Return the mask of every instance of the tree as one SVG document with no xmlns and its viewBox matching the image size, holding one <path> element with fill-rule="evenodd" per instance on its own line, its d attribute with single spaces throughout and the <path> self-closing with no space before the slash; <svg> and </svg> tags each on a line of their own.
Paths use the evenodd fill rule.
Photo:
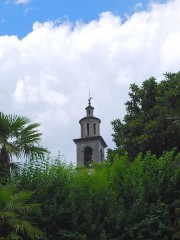
<svg viewBox="0 0 180 240">
<path fill-rule="evenodd" d="M 16 115 L 6 115 L 1 112 L 0 113 L 0 164 L 4 174 L 8 174 L 10 167 L 10 163 L 14 155 L 17 159 L 18 158 L 23 154 L 26 158 L 31 157 L 40 157 L 40 158 L 44 156 L 44 154 L 48 152 L 47 149 L 44 148 L 38 145 L 41 138 L 41 133 L 36 129 L 40 126 L 39 125 L 38 123 L 30 123 L 30 121 L 28 118 Z"/>
<path fill-rule="evenodd" d="M 175 150 L 165 153 L 159 158 L 149 152 L 144 156 L 140 153 L 133 162 L 129 161 L 128 156 L 121 156 L 117 154 L 113 163 L 106 161 L 102 164 L 98 165 L 93 165 L 93 172 L 86 168 L 78 169 L 62 163 L 58 159 L 54 161 L 51 159 L 36 161 L 33 165 L 32 160 L 27 167 L 22 170 L 21 174 L 10 179 L 18 184 L 19 189 L 25 188 L 29 191 L 34 191 L 33 202 L 42 204 L 40 213 L 34 212 L 33 219 L 37 225 L 46 235 L 48 240 L 89 240 L 94 239 L 135 240 L 150 239 L 154 240 L 165 239 L 172 240 L 176 233 L 178 239 L 179 225 L 178 227 L 179 217 L 178 209 L 180 205 L 179 199 L 180 193 L 179 187 L 180 183 L 180 169 L 173 163 L 176 157 Z"/>
<path fill-rule="evenodd" d="M 25 203 L 32 197 L 33 193 L 34 192 L 19 191 L 14 185 L 10 184 L 9 184 L 5 186 L 4 185 L 0 185 L 0 239 L 10 239 L 8 240 L 15 239 L 26 239 L 23 237 L 27 237 L 31 239 L 35 239 L 35 237 L 43 237 L 43 233 L 32 225 L 29 221 L 29 217 L 26 215 L 38 209 L 39 205 L 35 204 Z"/>
<path fill-rule="evenodd" d="M 131 84 L 129 94 L 130 100 L 125 103 L 126 107 L 127 114 L 125 116 L 123 122 L 119 119 L 115 119 L 112 123 L 113 128 L 114 132 L 113 137 L 116 144 L 117 148 L 127 151 L 129 156 L 132 161 L 139 152 L 145 153 L 146 151 L 150 150 L 159 157 L 163 152 L 170 150 L 174 148 L 180 149 L 178 142 L 179 142 L 179 124 L 174 124 L 175 119 L 167 117 L 168 113 L 172 109 L 176 109 L 176 113 L 178 108 L 180 89 L 180 72 L 176 73 L 165 73 L 165 80 L 158 83 L 154 77 L 144 81 L 140 87 L 135 84 Z"/>
</svg>

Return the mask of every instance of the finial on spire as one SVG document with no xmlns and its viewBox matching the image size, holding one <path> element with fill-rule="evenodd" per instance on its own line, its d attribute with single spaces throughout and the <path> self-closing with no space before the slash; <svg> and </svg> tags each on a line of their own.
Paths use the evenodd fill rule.
<svg viewBox="0 0 180 240">
<path fill-rule="evenodd" d="M 89 106 L 91 106 L 91 99 L 92 99 L 94 98 L 90 97 L 90 93 L 89 91 L 89 96 L 88 103 L 89 101 Z"/>
</svg>

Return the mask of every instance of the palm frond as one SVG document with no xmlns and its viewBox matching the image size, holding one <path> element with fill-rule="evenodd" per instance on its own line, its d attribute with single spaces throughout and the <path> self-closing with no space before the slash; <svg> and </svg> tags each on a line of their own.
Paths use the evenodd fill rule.
<svg viewBox="0 0 180 240">
<path fill-rule="evenodd" d="M 11 200 L 13 203 L 17 203 L 15 202 L 19 203 L 23 203 L 33 196 L 34 192 L 20 191 L 22 192 L 19 192 L 17 193 L 12 196 L 11 195 Z"/>
<path fill-rule="evenodd" d="M 11 115 L 6 115 L 7 121 L 8 121 L 10 126 L 13 132 L 14 131 L 20 131 L 25 127 L 23 126 L 27 125 L 30 121 L 27 117 L 15 115 L 9 114 Z"/>
<path fill-rule="evenodd" d="M 14 217 L 18 216 L 19 215 L 13 212 L 7 211 L 2 212 L 4 211 L 0 211 L 0 217 L 3 221 L 5 218 Z"/>
<path fill-rule="evenodd" d="M 32 208 L 31 204 L 25 204 L 10 202 L 7 206 L 8 210 L 14 211 L 22 214 L 28 213 L 32 213 L 33 211 L 33 206 Z"/>
<path fill-rule="evenodd" d="M 16 232 L 23 233 L 21 234 L 26 234 L 27 236 L 31 238 L 38 237 L 43 237 L 43 233 L 38 229 L 36 228 L 28 222 L 20 219 L 11 219 L 9 222 Z"/>
<path fill-rule="evenodd" d="M 33 193 L 34 192 L 20 191 L 18 190 L 15 185 L 11 184 L 2 185 L 1 183 L 0 188 L 0 226 L 4 227 L 3 226 L 4 224 L 8 226 L 8 231 L 5 235 L 7 236 L 7 233 L 11 233 L 16 235 L 16 236 L 20 235 L 22 236 L 23 235 L 32 239 L 35 239 L 35 237 L 43 237 L 43 233 L 26 220 L 23 219 L 27 217 L 27 213 L 34 211 L 38 206 L 39 208 L 39 204 L 33 204 L 25 203 L 32 197 Z"/>
<path fill-rule="evenodd" d="M 2 138 L 7 138 L 10 132 L 10 130 L 9 125 L 7 120 L 6 115 L 4 115 L 1 111 L 0 113 L 0 136 L 1 136 L 0 140 L 4 139 Z"/>
<path fill-rule="evenodd" d="M 43 158 L 45 154 L 49 153 L 49 151 L 45 148 L 38 146 L 32 146 L 34 145 L 30 146 L 26 145 L 22 151 L 24 152 L 24 155 L 25 157 L 30 159 L 31 158 L 41 158 L 41 159 Z"/>
<path fill-rule="evenodd" d="M 22 238 L 21 237 L 14 233 L 9 233 L 5 240 L 22 240 Z M 4 240 L 4 238 L 2 239 Z M 1 240 L 1 239 L 0 238 L 0 240 Z"/>
<path fill-rule="evenodd" d="M 24 117 L 16 115 L 6 115 L 1 112 L 0 113 L 0 162 L 2 162 L 2 169 L 4 169 L 4 173 L 6 174 L 10 172 L 10 166 L 9 164 L 12 159 L 13 156 L 16 156 L 18 158 L 23 154 L 25 158 L 43 158 L 44 154 L 49 153 L 45 148 L 39 146 L 39 142 L 41 139 L 41 135 L 42 135 L 37 128 L 41 125 L 37 123 L 30 123 L 30 120 L 26 117 Z"/>
<path fill-rule="evenodd" d="M 4 144 L 5 150 L 6 148 L 7 153 L 9 153 L 9 157 L 10 155 L 11 159 L 14 154 L 17 158 L 20 154 L 19 149 L 20 148 L 16 148 L 18 147 L 13 143 L 6 141 Z"/>
<path fill-rule="evenodd" d="M 18 134 L 24 127 L 26 125 L 31 121 L 26 117 L 15 115 L 9 114 L 11 115 L 6 115 L 1 112 L 0 113 L 0 135 L 8 137 L 10 137 Z"/>
<path fill-rule="evenodd" d="M 42 133 L 38 132 L 37 127 L 41 126 L 37 123 L 33 123 L 35 124 L 30 124 L 23 129 L 20 134 L 19 138 L 20 142 L 24 143 L 25 144 L 31 144 L 38 143 L 40 141 Z"/>
<path fill-rule="evenodd" d="M 10 185 L 5 186 L 0 184 L 0 202 L 2 206 L 2 203 L 5 203 L 9 201 L 12 193 L 12 189 Z"/>
</svg>

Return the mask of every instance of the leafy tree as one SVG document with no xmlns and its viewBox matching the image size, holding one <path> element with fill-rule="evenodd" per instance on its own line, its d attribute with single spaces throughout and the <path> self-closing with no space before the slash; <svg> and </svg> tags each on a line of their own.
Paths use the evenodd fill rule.
<svg viewBox="0 0 180 240">
<path fill-rule="evenodd" d="M 119 215 L 121 212 L 121 222 L 115 214 L 115 221 L 112 227 L 116 238 L 113 239 L 154 239 L 152 240 L 161 239 L 173 239 L 173 235 L 176 231 L 174 225 L 174 221 L 178 219 L 174 215 L 175 210 L 179 205 L 179 201 L 176 200 L 179 198 L 180 170 L 173 164 L 174 156 L 174 151 L 166 153 L 158 159 L 150 153 L 148 153 L 143 157 L 141 153 L 131 164 L 127 157 L 121 157 L 116 155 L 115 160 L 110 169 L 110 172 L 108 182 L 112 184 L 112 188 L 117 195 L 117 201 L 121 206 L 119 209 Z M 121 225 L 120 229 L 116 228 L 116 224 Z"/>
<path fill-rule="evenodd" d="M 29 217 L 27 215 L 38 209 L 39 204 L 31 204 L 26 202 L 32 197 L 33 193 L 34 192 L 20 191 L 15 187 L 15 186 L 11 184 L 7 184 L 6 186 L 2 185 L 0 185 L 0 239 L 8 239 L 10 240 L 15 239 L 19 240 L 21 239 L 25 239 L 25 237 L 27 237 L 31 239 L 35 239 L 37 237 L 41 237 L 41 240 L 43 237 L 43 233 L 32 225 L 29 221 Z"/>
<path fill-rule="evenodd" d="M 179 108 L 180 84 L 180 72 L 176 73 L 165 73 L 165 80 L 158 83 L 154 77 L 144 81 L 140 87 L 135 84 L 131 84 L 129 94 L 130 100 L 126 102 L 126 109 L 127 113 L 125 116 L 123 122 L 119 119 L 112 121 L 112 124 L 114 132 L 113 137 L 117 148 L 121 151 L 127 151 L 129 156 L 132 161 L 136 157 L 139 152 L 146 153 L 146 151 L 150 150 L 159 157 L 165 151 L 171 150 L 173 148 L 177 148 L 178 152 L 180 150 L 179 141 L 179 125 L 174 123 L 174 119 L 167 117 L 168 113 L 171 110 L 175 109 L 176 113 Z M 175 115 L 178 116 L 179 112 Z"/>
<path fill-rule="evenodd" d="M 14 115 L 6 115 L 1 112 L 0 113 L 0 166 L 2 169 L 2 173 L 6 174 L 9 172 L 10 164 L 11 161 L 13 156 L 17 157 L 18 159 L 22 154 L 26 157 L 43 157 L 46 152 L 47 154 L 47 150 L 39 145 L 41 134 L 37 129 L 40 125 L 37 123 L 30 123 L 29 119 L 25 117 Z"/>
<path fill-rule="evenodd" d="M 173 240 L 173 235 L 178 234 L 178 217 L 175 212 L 179 207 L 179 199 L 180 170 L 174 163 L 175 155 L 175 151 L 165 153 L 159 158 L 149 152 L 144 156 L 140 153 L 134 161 L 130 162 L 127 155 L 123 156 L 116 154 L 115 158 L 113 163 L 107 161 L 101 165 L 95 165 L 90 169 L 78 169 L 63 164 L 58 160 L 53 162 L 48 159 L 47 160 L 31 162 L 22 172 L 20 176 L 15 176 L 14 180 L 20 189 L 26 188 L 29 191 L 35 191 L 33 201 L 39 203 L 43 203 L 41 213 L 34 213 L 33 219 L 38 225 L 39 229 L 46 233 L 48 240 L 69 239 L 73 240 L 108 239 L 118 240 L 149 239 L 155 240 L 164 239 Z"/>
<path fill-rule="evenodd" d="M 61 239 L 82 239 L 75 226 L 76 218 L 76 214 L 74 202 L 74 193 L 71 186 L 75 183 L 75 170 L 70 166 L 66 166 L 60 162 L 59 157 L 56 159 L 47 159 L 31 161 L 22 171 L 21 175 L 17 178 L 14 178 L 20 189 L 24 188 L 30 191 L 35 191 L 34 198 L 33 196 L 34 201 L 39 203 L 43 203 L 41 208 L 43 212 L 34 215 L 34 220 L 39 223 L 38 225 L 41 230 L 46 233 L 49 239 L 54 239 L 52 240 Z"/>
</svg>

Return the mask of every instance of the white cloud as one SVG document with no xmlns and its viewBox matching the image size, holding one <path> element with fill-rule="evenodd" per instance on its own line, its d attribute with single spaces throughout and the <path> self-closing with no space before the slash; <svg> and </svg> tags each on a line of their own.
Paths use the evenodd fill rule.
<svg viewBox="0 0 180 240">
<path fill-rule="evenodd" d="M 142 9 L 143 8 L 143 4 L 140 2 L 138 3 L 134 6 L 134 11 L 137 11 Z"/>
<path fill-rule="evenodd" d="M 15 0 L 15 3 L 18 4 L 26 4 L 30 2 L 30 0 Z"/>
<path fill-rule="evenodd" d="M 130 16 L 126 22 L 122 23 L 121 18 L 108 12 L 101 14 L 98 20 L 91 21 L 87 24 L 79 22 L 73 27 L 68 21 L 58 25 L 52 22 L 34 23 L 32 32 L 21 40 L 14 36 L 0 36 L 0 97 L 1 111 L 8 113 L 14 113 L 30 117 L 33 122 L 40 122 L 43 135 L 43 145 L 48 147 L 54 153 L 60 150 L 66 157 L 68 161 L 75 161 L 76 155 L 75 145 L 71 139 L 80 137 L 79 119 L 84 117 L 89 91 L 93 97 L 92 103 L 95 108 L 95 115 L 102 119 L 101 133 L 108 145 L 112 148 L 111 131 L 110 121 L 118 117 L 123 118 L 125 111 L 124 103 L 128 98 L 129 85 L 134 82 L 138 84 L 153 75 L 159 78 L 164 73 L 170 71 L 174 72 L 179 71 L 180 53 L 180 14 L 180 0 L 175 0 L 162 4 L 153 4 L 148 11 L 140 11 Z"/>
</svg>

